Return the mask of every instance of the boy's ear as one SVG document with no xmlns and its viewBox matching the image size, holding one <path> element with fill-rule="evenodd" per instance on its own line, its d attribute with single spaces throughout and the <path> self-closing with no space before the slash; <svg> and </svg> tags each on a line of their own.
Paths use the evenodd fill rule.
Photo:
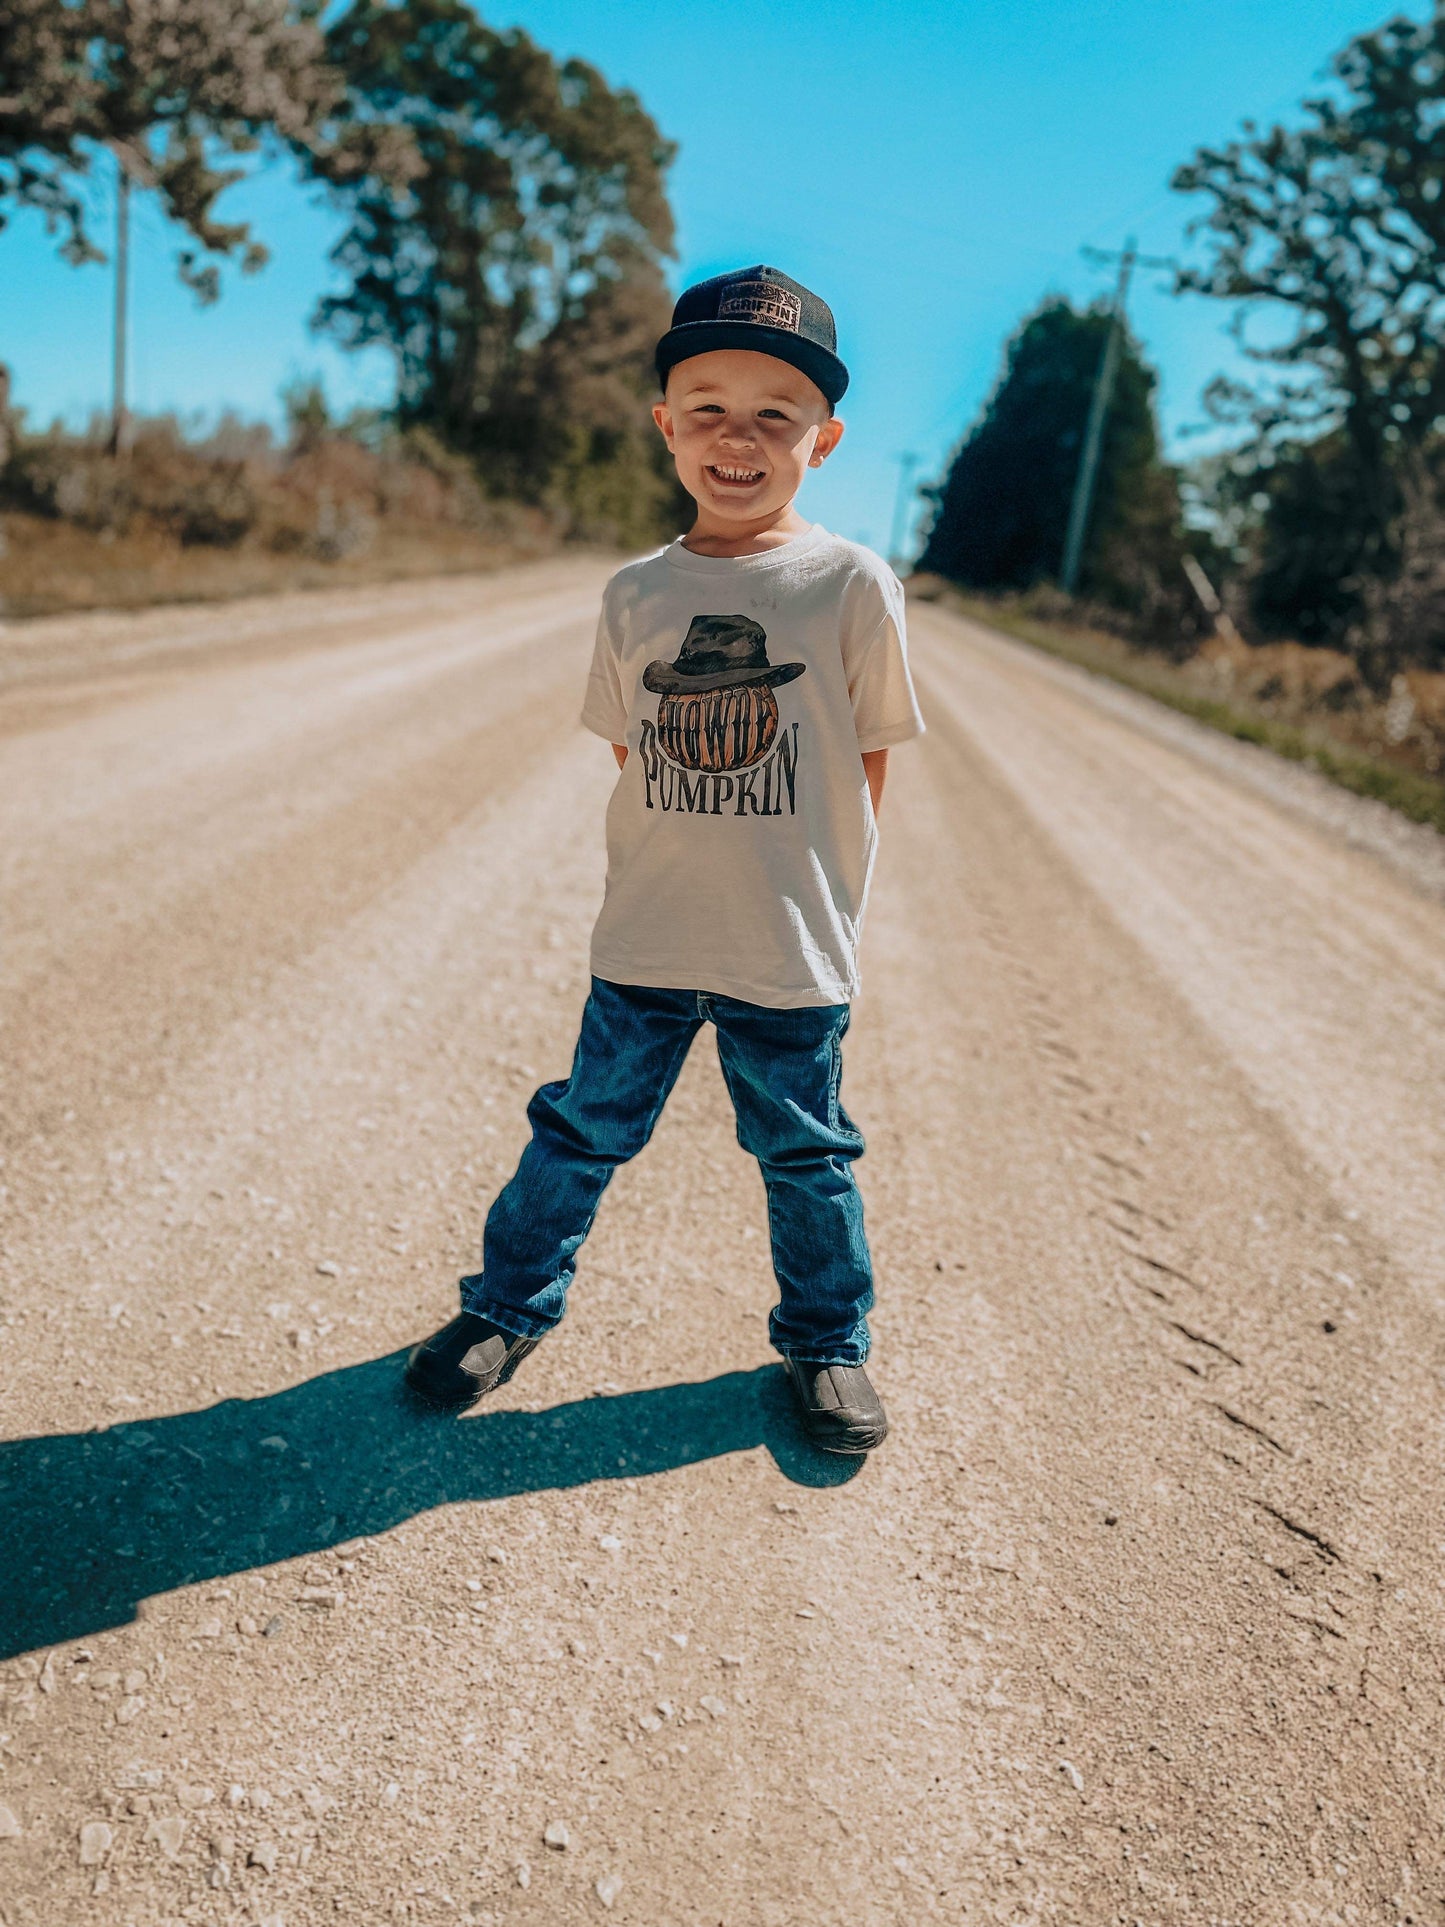
<svg viewBox="0 0 1445 1927">
<path fill-rule="evenodd" d="M 845 428 L 844 422 L 836 416 L 831 416 L 820 426 L 817 439 L 808 464 L 812 467 L 821 467 L 825 460 L 837 446 L 843 435 Z"/>
<path fill-rule="evenodd" d="M 673 450 L 673 422 L 671 412 L 664 399 L 653 406 L 652 415 L 657 427 L 664 437 L 669 450 Z"/>
</svg>

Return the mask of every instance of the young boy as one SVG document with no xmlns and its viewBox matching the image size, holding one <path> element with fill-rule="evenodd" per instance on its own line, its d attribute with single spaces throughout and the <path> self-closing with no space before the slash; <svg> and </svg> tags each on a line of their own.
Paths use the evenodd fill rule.
<svg viewBox="0 0 1445 1927">
<path fill-rule="evenodd" d="M 411 1353 L 406 1383 L 430 1403 L 460 1409 L 501 1384 L 561 1318 L 576 1259 L 614 1169 L 645 1146 L 697 1031 L 711 1021 L 743 1148 L 758 1159 L 765 1183 L 779 1300 L 769 1322 L 811 1435 L 827 1450 L 860 1455 L 883 1441 L 888 1422 L 864 1368 L 873 1291 L 862 1209 L 851 1167 L 864 1142 L 839 1100 L 841 1061 L 889 748 L 922 731 L 906 659 L 902 589 L 873 553 L 808 524 L 794 506 L 802 479 L 837 448 L 844 427 L 833 411 L 848 384 L 828 306 L 779 270 L 759 265 L 702 282 L 683 293 L 655 355 L 664 398 L 652 411 L 698 513 L 689 534 L 614 575 L 605 593 L 582 722 L 612 743 L 621 772 L 607 812 L 607 891 L 591 944 L 592 982 L 569 1079 L 541 1086 L 527 1108 L 533 1138 L 485 1221 L 482 1272 L 461 1281 L 462 1313 Z"/>
</svg>

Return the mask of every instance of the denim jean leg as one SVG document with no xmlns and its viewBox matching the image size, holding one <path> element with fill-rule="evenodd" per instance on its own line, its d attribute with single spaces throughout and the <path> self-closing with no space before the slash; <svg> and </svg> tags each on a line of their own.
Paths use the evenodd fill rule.
<svg viewBox="0 0 1445 1927">
<path fill-rule="evenodd" d="M 701 1022 L 695 994 L 617 985 L 593 978 L 569 1077 L 540 1087 L 527 1108 L 532 1135 L 514 1175 L 492 1203 L 483 1234 L 483 1272 L 461 1280 L 462 1306 L 521 1336 L 540 1338 L 561 1320 L 577 1254 L 591 1228 L 601 1197 L 617 1167 L 640 1151 L 647 1142 Z"/>
<path fill-rule="evenodd" d="M 711 1000 L 720 1060 L 736 1111 L 739 1143 L 759 1161 L 767 1193 L 773 1259 L 780 1297 L 769 1323 L 772 1344 L 784 1354 L 818 1364 L 862 1364 L 870 1345 L 866 1316 L 874 1301 L 872 1267 L 864 1229 L 862 1201 L 850 1166 L 864 1150 L 863 1138 L 839 1101 L 842 1039 L 850 1019 L 847 1005 L 777 1010 L 717 997 Z"/>
</svg>

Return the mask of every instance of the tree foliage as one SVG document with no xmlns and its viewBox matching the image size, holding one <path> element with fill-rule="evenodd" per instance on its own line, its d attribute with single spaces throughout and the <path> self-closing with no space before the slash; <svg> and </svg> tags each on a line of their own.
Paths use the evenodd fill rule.
<svg viewBox="0 0 1445 1927">
<path fill-rule="evenodd" d="M 245 160 L 269 137 L 298 146 L 334 175 L 362 165 L 406 168 L 406 156 L 390 135 L 380 144 L 371 132 L 334 119 L 344 88 L 327 55 L 320 19 L 322 0 L 6 0 L 0 11 L 0 226 L 7 204 L 38 208 L 72 263 L 104 259 L 88 225 L 84 182 L 98 153 L 107 149 L 135 182 L 155 190 L 164 210 L 190 237 L 180 256 L 180 272 L 204 299 L 213 299 L 219 286 L 215 258 L 233 256 L 248 270 L 267 257 L 245 222 L 223 221 L 216 212 L 217 197 L 244 172 Z"/>
<path fill-rule="evenodd" d="M 1401 516 L 1418 513 L 1445 420 L 1445 11 L 1426 22 L 1397 18 L 1349 43 L 1332 63 L 1330 87 L 1304 104 L 1304 124 L 1262 130 L 1246 122 L 1241 140 L 1199 150 L 1174 176 L 1174 187 L 1212 203 L 1191 229 L 1203 241 L 1204 261 L 1180 273 L 1178 288 L 1237 304 L 1234 326 L 1241 347 L 1261 368 L 1255 384 L 1216 380 L 1205 397 L 1216 419 L 1249 427 L 1255 450 L 1254 490 L 1263 504 L 1255 585 L 1256 614 L 1266 626 L 1339 642 L 1359 615 L 1364 583 L 1389 576 L 1401 565 Z M 1250 324 L 1263 314 L 1275 317 L 1273 333 L 1262 335 Z"/>
<path fill-rule="evenodd" d="M 473 461 L 491 492 L 544 503 L 564 525 L 618 540 L 646 540 L 675 524 L 679 504 L 674 475 L 647 416 L 651 347 L 669 319 L 662 265 L 673 245 L 664 177 L 673 152 L 633 94 L 610 88 L 598 70 L 576 59 L 558 63 L 520 31 L 494 31 L 462 0 L 10 0 L 0 11 L 0 226 L 8 205 L 39 209 L 72 262 L 104 259 L 88 225 L 86 174 L 105 151 L 187 231 L 180 271 L 205 299 L 216 296 L 220 258 L 259 267 L 266 253 L 246 222 L 222 220 L 216 202 L 265 142 L 289 150 L 336 196 L 347 224 L 332 257 L 344 284 L 322 302 L 317 321 L 346 347 L 386 346 L 396 360 L 398 421 L 426 428 Z"/>
<path fill-rule="evenodd" d="M 327 31 L 328 54 L 348 84 L 341 113 L 357 125 L 401 131 L 418 159 L 405 183 L 374 169 L 333 185 L 349 224 L 332 257 L 347 285 L 322 303 L 317 320 L 349 348 L 383 344 L 396 358 L 400 418 L 430 424 L 452 445 L 475 455 L 490 487 L 563 507 L 582 524 L 626 537 L 651 535 L 672 494 L 644 409 L 651 346 L 668 321 L 661 262 L 672 249 L 672 222 L 663 179 L 673 151 L 632 93 L 612 90 L 595 68 L 575 59 L 559 64 L 521 32 L 490 29 L 462 0 L 357 0 Z"/>
<path fill-rule="evenodd" d="M 933 493 L 937 508 L 918 567 L 981 590 L 1022 589 L 1058 574 L 1093 387 L 1111 323 L 1103 310 L 1077 311 L 1064 299 L 1050 298 L 1025 321 L 1008 346 L 1003 374 L 980 419 L 956 453 L 944 484 Z M 1172 474 L 1161 462 L 1152 404 L 1155 377 L 1126 336 L 1106 421 L 1094 503 L 1084 549 L 1080 588 L 1087 595 L 1150 619 L 1177 605 L 1178 505 Z"/>
<path fill-rule="evenodd" d="M 1179 274 L 1179 288 L 1242 304 L 1235 323 L 1247 355 L 1275 373 L 1250 392 L 1215 384 L 1216 403 L 1228 409 L 1244 404 L 1264 431 L 1291 437 L 1343 430 L 1363 474 L 1379 472 L 1391 448 L 1421 441 L 1445 410 L 1445 14 L 1425 24 L 1398 18 L 1350 43 L 1332 64 L 1338 90 L 1305 103 L 1306 126 L 1260 130 L 1245 122 L 1245 139 L 1200 151 L 1173 176 L 1176 190 L 1207 195 L 1214 205 L 1191 228 L 1206 242 L 1206 262 Z M 1291 323 L 1282 341 L 1249 340 L 1246 322 L 1261 303 L 1287 312 Z"/>
<path fill-rule="evenodd" d="M 1344 635 L 1358 608 L 1358 577 L 1367 567 L 1367 547 L 1375 546 L 1374 533 L 1363 516 L 1356 488 L 1357 462 L 1343 435 L 1337 431 L 1308 443 L 1286 443 L 1274 451 L 1266 466 L 1247 459 L 1242 466 L 1241 486 L 1251 491 L 1257 510 L 1250 562 L 1250 610 L 1266 634 L 1287 634 L 1309 643 L 1332 645 Z"/>
</svg>

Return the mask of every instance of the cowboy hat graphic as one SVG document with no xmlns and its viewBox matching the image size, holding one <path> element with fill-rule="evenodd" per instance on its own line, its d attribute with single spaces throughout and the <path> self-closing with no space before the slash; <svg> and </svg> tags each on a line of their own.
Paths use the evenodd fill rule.
<svg viewBox="0 0 1445 1927">
<path fill-rule="evenodd" d="M 739 615 L 694 615 L 675 661 L 654 660 L 645 668 L 643 686 L 653 693 L 675 695 L 752 685 L 776 687 L 803 674 L 807 665 L 797 662 L 771 666 L 766 652 L 766 632 L 757 622 Z"/>
<path fill-rule="evenodd" d="M 641 679 L 646 689 L 660 696 L 656 742 L 670 761 L 690 770 L 729 771 L 750 767 L 766 755 L 777 733 L 780 718 L 773 689 L 802 675 L 807 666 L 799 661 L 774 665 L 768 661 L 765 630 L 746 615 L 695 615 L 674 661 L 657 659 L 648 664 Z"/>
</svg>

